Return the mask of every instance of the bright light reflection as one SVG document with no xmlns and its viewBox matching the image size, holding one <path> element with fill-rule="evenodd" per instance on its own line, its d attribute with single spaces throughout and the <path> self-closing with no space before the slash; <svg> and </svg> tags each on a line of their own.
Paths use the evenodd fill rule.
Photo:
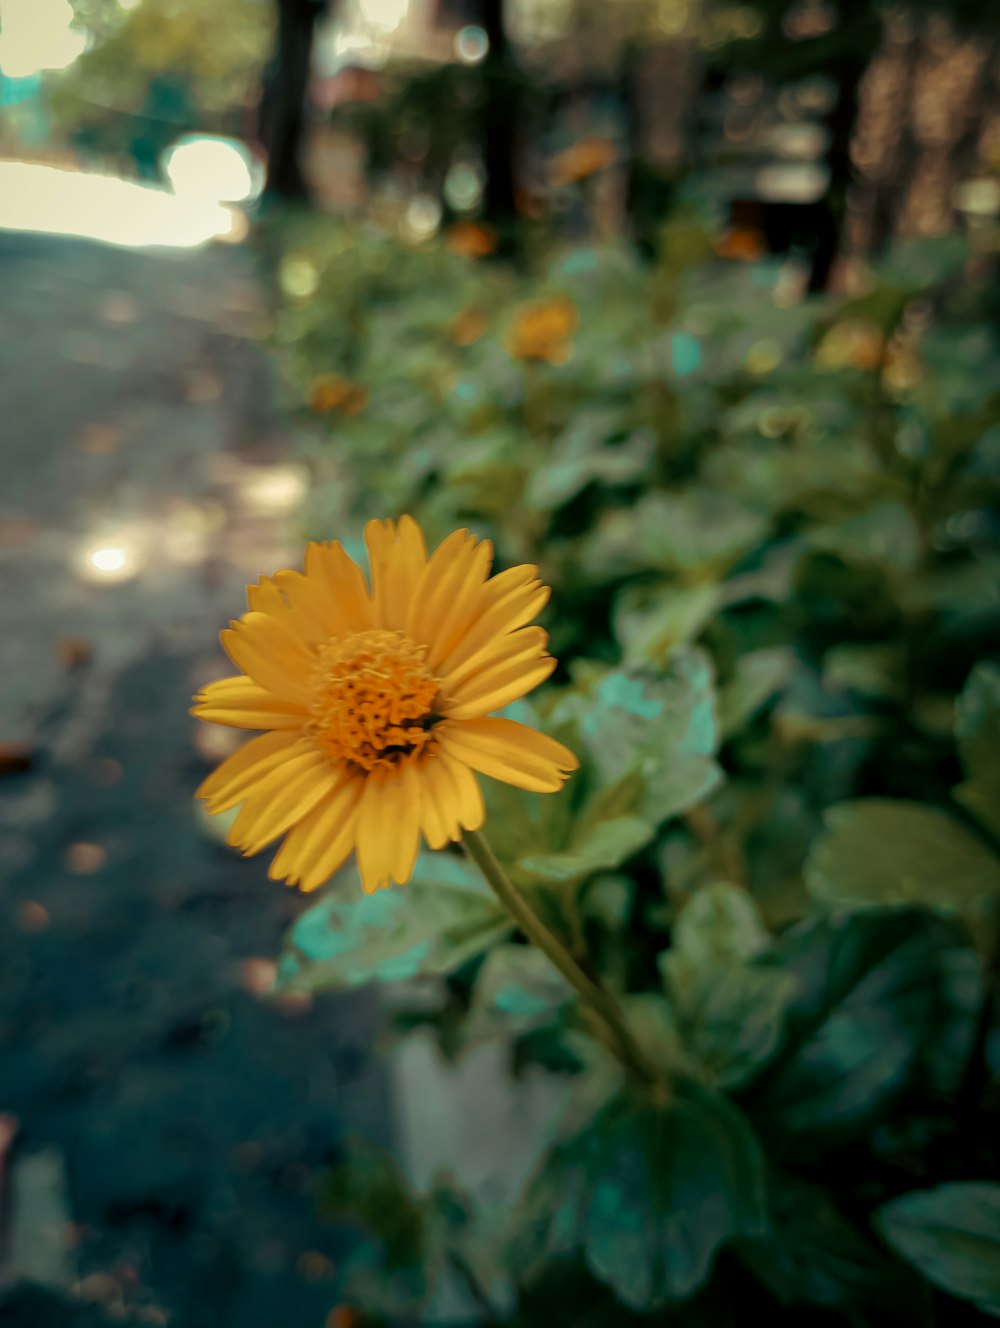
<svg viewBox="0 0 1000 1328">
<path fill-rule="evenodd" d="M 461 62 L 470 65 L 476 65 L 484 59 L 489 50 L 489 38 L 484 29 L 475 25 L 468 25 L 457 32 L 454 39 L 454 48 L 456 56 Z"/>
<path fill-rule="evenodd" d="M 364 22 L 385 32 L 392 32 L 399 27 L 406 15 L 409 7 L 409 0 L 359 0 L 359 9 Z"/>
<path fill-rule="evenodd" d="M 232 237 L 238 228 L 238 215 L 218 202 L 201 198 L 179 197 L 165 190 L 109 176 L 81 173 L 57 167 L 0 160 L 0 229 L 75 236 L 125 247 L 196 248 L 218 238 Z"/>
<path fill-rule="evenodd" d="M 90 561 L 94 568 L 101 572 L 116 572 L 121 570 L 126 566 L 127 556 L 124 550 L 119 547 L 107 547 L 92 551 L 90 555 Z"/>
<path fill-rule="evenodd" d="M 75 16 L 70 0 L 0 0 L 0 70 L 9 78 L 29 78 L 43 70 L 57 70 L 69 67 L 87 47 L 86 33 L 72 27 Z"/>
<path fill-rule="evenodd" d="M 308 476 L 301 468 L 290 466 L 275 466 L 258 472 L 249 474 L 240 486 L 242 497 L 246 505 L 258 512 L 275 514 L 288 512 L 296 508 L 304 498 L 308 485 Z"/>
<path fill-rule="evenodd" d="M 467 163 L 458 162 L 453 164 L 448 171 L 443 188 L 444 195 L 449 205 L 459 211 L 469 211 L 478 206 L 482 198 L 483 186 L 480 174 L 474 167 Z"/>
<path fill-rule="evenodd" d="M 822 197 L 828 185 L 829 172 L 826 167 L 817 163 L 802 162 L 798 163 L 777 163 L 763 167 L 756 174 L 754 182 L 758 196 L 767 201 L 778 202 L 811 203 Z"/>
<path fill-rule="evenodd" d="M 82 550 L 77 560 L 77 571 L 82 578 L 95 583 L 114 584 L 129 580 L 139 571 L 140 561 L 136 547 L 123 539 L 115 539 L 91 543 Z"/>
<path fill-rule="evenodd" d="M 404 218 L 402 227 L 405 238 L 418 242 L 430 238 L 439 228 L 442 218 L 442 208 L 440 203 L 430 195 L 416 195 L 409 203 Z"/>
<path fill-rule="evenodd" d="M 263 187 L 263 172 L 261 166 L 241 143 L 232 139 L 191 134 L 182 136 L 161 158 L 161 166 L 176 195 L 191 200 L 218 202 L 243 202 L 256 198 Z"/>
</svg>

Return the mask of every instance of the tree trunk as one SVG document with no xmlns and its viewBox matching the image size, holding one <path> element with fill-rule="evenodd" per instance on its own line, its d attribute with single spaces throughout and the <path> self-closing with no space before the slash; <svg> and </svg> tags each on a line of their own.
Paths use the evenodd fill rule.
<svg viewBox="0 0 1000 1328">
<path fill-rule="evenodd" d="M 485 211 L 490 221 L 502 227 L 516 218 L 514 155 L 517 109 L 513 96 L 514 81 L 511 75 L 509 48 L 503 18 L 504 0 L 482 0 L 482 23 L 489 42 L 489 50 L 483 68 L 486 103 L 484 111 L 483 156 L 486 178 L 484 194 Z"/>
<path fill-rule="evenodd" d="M 315 26 L 324 5 L 323 0 L 277 0 L 278 16 L 275 52 L 264 78 L 260 110 L 260 139 L 267 155 L 266 193 L 286 199 L 307 200 L 310 194 L 301 166 L 301 153 L 305 124 L 305 110 Z"/>
<path fill-rule="evenodd" d="M 854 178 L 851 150 L 859 113 L 861 88 L 866 73 L 882 42 L 882 23 L 874 14 L 867 0 L 843 0 L 840 15 L 841 26 L 855 38 L 852 45 L 830 61 L 823 72 L 839 90 L 838 98 L 827 120 L 830 137 L 826 158 L 829 175 L 826 204 L 822 211 L 819 237 L 808 288 L 811 293 L 827 290 L 842 245 L 849 195 Z"/>
</svg>

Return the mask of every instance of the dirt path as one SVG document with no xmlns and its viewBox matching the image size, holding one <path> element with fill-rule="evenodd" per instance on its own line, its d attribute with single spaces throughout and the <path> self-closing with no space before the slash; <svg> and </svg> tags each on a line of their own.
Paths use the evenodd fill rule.
<svg viewBox="0 0 1000 1328">
<path fill-rule="evenodd" d="M 56 1233 L 49 1292 L 0 1289 L 0 1324 L 172 1323 L 181 1328 L 320 1328 L 334 1299 L 335 1238 L 316 1214 L 310 1187 L 352 1122 L 376 1138 L 386 1132 L 385 1093 L 367 1055 L 373 1016 L 367 1000 L 332 1000 L 304 1010 L 278 1010 L 259 996 L 284 929 L 304 901 L 266 881 L 266 860 L 240 861 L 211 838 L 192 813 L 191 793 L 217 752 L 197 748 L 187 707 L 192 688 L 225 668 L 215 634 L 242 607 L 246 582 L 297 555 L 285 547 L 299 476 L 288 464 L 288 427 L 275 404 L 273 369 L 251 338 L 262 307 L 247 254 L 226 248 L 181 255 L 139 255 L 68 240 L 0 236 L 0 740 L 30 747 L 31 769 L 0 778 L 0 1109 L 20 1122 L 7 1179 L 16 1201 L 7 1221 L 9 1242 L 25 1218 L 27 1162 L 47 1157 L 66 1192 L 46 1196 L 73 1224 Z"/>
</svg>

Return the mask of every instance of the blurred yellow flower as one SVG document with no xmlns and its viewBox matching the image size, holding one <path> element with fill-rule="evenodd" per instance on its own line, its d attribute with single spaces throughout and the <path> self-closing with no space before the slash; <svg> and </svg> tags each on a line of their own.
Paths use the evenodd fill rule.
<svg viewBox="0 0 1000 1328">
<path fill-rule="evenodd" d="M 920 385 L 924 377 L 924 368 L 921 358 L 913 344 L 900 339 L 891 341 L 887 349 L 883 374 L 883 382 L 890 391 L 898 395 L 906 395 Z"/>
<path fill-rule="evenodd" d="M 563 184 L 581 181 L 605 169 L 616 160 L 616 147 L 611 139 L 588 135 L 556 154 L 550 164 L 550 178 L 554 184 Z"/>
<path fill-rule="evenodd" d="M 307 545 L 304 573 L 284 570 L 248 588 L 248 611 L 220 636 L 240 675 L 211 683 L 196 696 L 192 714 L 214 723 L 264 731 L 223 762 L 197 790 L 212 814 L 241 805 L 227 839 L 249 856 L 285 835 L 268 874 L 309 891 L 321 886 L 356 848 L 363 887 L 368 893 L 410 879 L 421 836 L 435 850 L 483 824 L 484 807 L 475 771 L 531 791 L 557 792 L 579 762 L 565 746 L 531 728 L 494 714 L 545 681 L 554 667 L 543 628 L 529 624 L 549 598 L 533 566 L 520 566 L 491 577 L 492 546 L 459 529 L 428 556 L 419 526 L 405 515 L 400 521 L 369 521 L 365 531 L 372 586 L 338 541 Z"/>
<path fill-rule="evenodd" d="M 826 369 L 840 369 L 850 367 L 868 371 L 878 368 L 882 363 L 885 350 L 885 339 L 881 330 L 874 324 L 858 319 L 845 319 L 834 324 L 819 342 L 815 352 L 817 366 Z"/>
<path fill-rule="evenodd" d="M 368 403 L 368 392 L 339 373 L 327 373 L 317 377 L 311 384 L 308 399 L 311 409 L 318 413 L 328 413 L 338 410 L 341 414 L 352 416 L 361 412 Z"/>
<path fill-rule="evenodd" d="M 554 364 L 565 363 L 569 358 L 572 347 L 572 337 L 578 323 L 578 314 L 574 302 L 564 295 L 523 304 L 517 311 L 506 340 L 507 349 L 516 359 L 546 361 Z"/>
<path fill-rule="evenodd" d="M 468 257 L 485 257 L 495 251 L 497 244 L 497 235 L 493 227 L 481 222 L 461 221 L 450 226 L 446 233 L 446 243 L 453 253 Z"/>
<path fill-rule="evenodd" d="M 465 346 L 472 345 L 481 338 L 488 326 L 488 317 L 481 311 L 471 307 L 458 312 L 451 321 L 450 330 L 450 336 L 453 343 L 459 346 Z"/>
<path fill-rule="evenodd" d="M 765 256 L 767 252 L 766 237 L 757 228 L 748 226 L 733 226 L 717 237 L 714 247 L 717 255 L 727 259 L 742 261 L 755 261 Z"/>
</svg>

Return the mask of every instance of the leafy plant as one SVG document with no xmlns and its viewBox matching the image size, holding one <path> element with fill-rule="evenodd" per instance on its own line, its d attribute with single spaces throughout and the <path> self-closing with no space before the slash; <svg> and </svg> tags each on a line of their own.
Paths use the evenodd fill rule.
<svg viewBox="0 0 1000 1328">
<path fill-rule="evenodd" d="M 309 534 L 324 538 L 368 514 L 412 510 L 437 536 L 465 522 L 493 538 L 501 565 L 531 560 L 554 589 L 547 623 L 562 670 L 536 710 L 516 712 L 576 751 L 582 767 L 563 793 L 542 799 L 500 785 L 487 790 L 487 831 L 513 886 L 584 975 L 614 1002 L 643 1073 L 621 1068 L 609 1029 L 456 856 L 426 857 L 411 887 L 369 900 L 347 873 L 295 923 L 281 967 L 282 983 L 310 991 L 406 978 L 395 998 L 395 1029 L 435 1028 L 445 1055 L 459 1062 L 487 1039 L 504 1044 L 513 1076 L 532 1066 L 568 1084 L 567 1122 L 511 1210 L 484 1212 L 463 1198 L 477 1258 L 448 1230 L 480 1314 L 505 1322 L 733 1324 L 755 1310 L 787 1323 L 922 1324 L 996 1312 L 997 971 L 1000 960 L 1000 606 L 996 597 L 1000 422 L 995 335 L 972 289 L 956 291 L 954 250 L 912 247 L 862 299 L 778 302 L 769 268 L 705 262 L 706 233 L 688 218 L 672 223 L 653 270 L 618 249 L 555 251 L 519 272 L 452 254 L 444 243 L 402 246 L 385 231 L 333 223 L 289 234 L 274 336 L 311 427 Z M 506 335 L 520 307 L 553 295 L 578 313 L 566 362 L 519 361 Z M 357 414 L 309 414 L 309 386 L 323 373 L 346 374 L 369 394 Z M 370 1306 L 393 1322 L 431 1313 L 424 1283 L 419 1293 Z M 399 1181 L 400 1211 L 434 1224 L 441 1192 L 419 1195 Z M 395 1201 L 359 1212 L 371 1232 L 364 1259 L 393 1239 L 384 1219 Z M 418 1242 L 410 1264 L 424 1275 L 438 1257 Z M 477 311 L 457 341 L 455 316 Z"/>
</svg>

